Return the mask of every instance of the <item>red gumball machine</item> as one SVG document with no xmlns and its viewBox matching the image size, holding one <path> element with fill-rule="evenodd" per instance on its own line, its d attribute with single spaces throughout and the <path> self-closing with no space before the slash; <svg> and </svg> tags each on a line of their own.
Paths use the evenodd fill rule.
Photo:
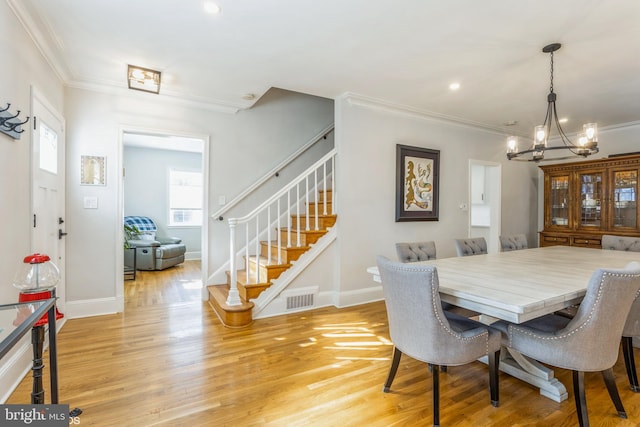
<svg viewBox="0 0 640 427">
<path fill-rule="evenodd" d="M 16 274 L 13 285 L 20 290 L 19 303 L 55 298 L 55 287 L 60 279 L 60 272 L 56 265 L 51 261 L 49 255 L 35 253 L 25 257 L 22 265 Z M 33 362 L 33 387 L 31 397 L 31 404 L 44 404 L 44 391 L 42 381 L 42 371 L 44 366 L 42 357 L 44 340 L 45 326 L 48 322 L 46 313 L 32 328 Z M 56 321 L 64 316 L 55 308 Z M 20 323 L 22 319 L 18 318 L 16 322 Z"/>
</svg>

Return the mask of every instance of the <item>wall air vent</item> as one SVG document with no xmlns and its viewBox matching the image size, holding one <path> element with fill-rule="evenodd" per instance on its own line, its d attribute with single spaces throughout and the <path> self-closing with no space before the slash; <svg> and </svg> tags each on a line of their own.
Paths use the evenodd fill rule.
<svg viewBox="0 0 640 427">
<path fill-rule="evenodd" d="M 306 294 L 292 296 L 288 296 L 286 300 L 286 309 L 289 310 L 301 308 L 306 307 L 310 307 L 314 305 L 314 293 Z"/>
</svg>

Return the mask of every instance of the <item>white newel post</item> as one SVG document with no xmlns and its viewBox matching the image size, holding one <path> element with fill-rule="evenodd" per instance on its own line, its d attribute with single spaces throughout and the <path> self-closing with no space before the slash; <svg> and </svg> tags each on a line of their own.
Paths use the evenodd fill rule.
<svg viewBox="0 0 640 427">
<path fill-rule="evenodd" d="M 242 303 L 240 299 L 239 292 L 237 286 L 237 272 L 235 254 L 235 233 L 237 222 L 236 218 L 229 219 L 230 252 L 230 258 L 229 262 L 230 270 L 230 287 L 228 297 L 226 303 L 227 305 L 232 306 L 241 305 Z"/>
</svg>

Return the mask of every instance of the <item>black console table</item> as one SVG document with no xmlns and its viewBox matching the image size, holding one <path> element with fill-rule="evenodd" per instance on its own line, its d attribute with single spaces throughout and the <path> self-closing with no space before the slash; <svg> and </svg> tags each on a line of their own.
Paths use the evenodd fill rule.
<svg viewBox="0 0 640 427">
<path fill-rule="evenodd" d="M 20 340 L 26 333 L 33 329 L 32 335 L 37 328 L 32 328 L 44 315 L 48 315 L 49 357 L 49 364 L 51 391 L 51 404 L 58 404 L 57 352 L 56 341 L 56 318 L 55 307 L 56 297 L 48 299 L 3 305 L 0 305 L 0 360 L 4 357 Z M 41 348 L 36 347 L 42 343 L 37 343 L 32 339 L 34 355 L 34 389 L 32 395 L 32 403 L 45 403 L 43 402 L 33 402 L 34 396 L 43 396 L 41 377 L 42 361 L 37 359 L 37 354 L 42 355 Z"/>
</svg>

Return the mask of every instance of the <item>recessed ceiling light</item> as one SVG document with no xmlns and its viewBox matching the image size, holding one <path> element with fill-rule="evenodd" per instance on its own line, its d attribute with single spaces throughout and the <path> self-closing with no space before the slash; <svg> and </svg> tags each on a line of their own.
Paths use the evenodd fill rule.
<svg viewBox="0 0 640 427">
<path fill-rule="evenodd" d="M 559 123 L 566 123 L 568 122 L 568 118 L 564 117 L 565 118 L 561 118 L 557 121 L 559 121 Z"/>
<path fill-rule="evenodd" d="M 204 2 L 203 3 L 203 7 L 206 12 L 212 14 L 216 14 L 220 13 L 221 9 L 219 5 L 218 5 L 212 1 L 206 1 Z"/>
<path fill-rule="evenodd" d="M 457 82 L 454 82 L 450 84 L 449 87 L 450 90 L 455 91 L 459 89 L 461 85 Z"/>
</svg>

